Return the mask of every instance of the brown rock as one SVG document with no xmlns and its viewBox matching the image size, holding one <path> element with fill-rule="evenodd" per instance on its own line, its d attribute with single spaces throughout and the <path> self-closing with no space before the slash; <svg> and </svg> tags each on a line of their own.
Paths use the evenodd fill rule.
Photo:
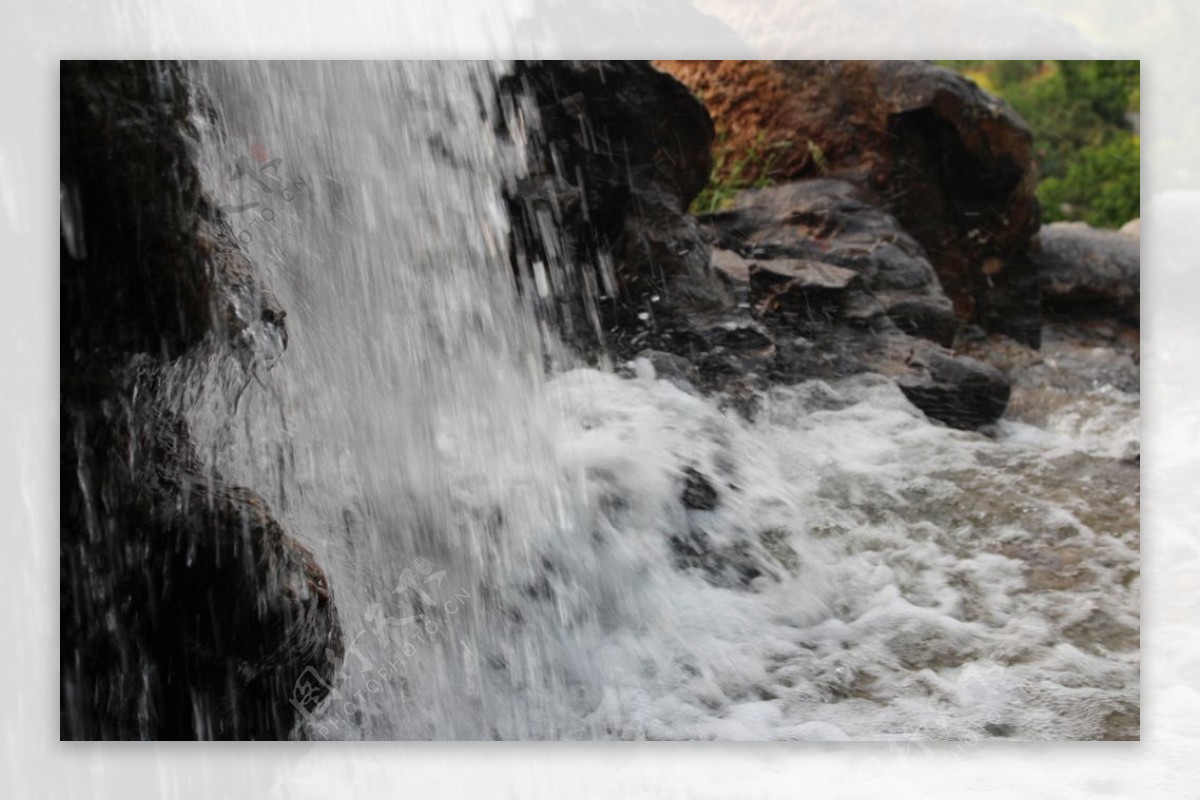
<svg viewBox="0 0 1200 801">
<path fill-rule="evenodd" d="M 751 265 L 750 273 L 751 301 L 765 314 L 780 312 L 813 318 L 838 316 L 845 304 L 846 290 L 856 282 L 861 284 L 862 280 L 855 271 L 814 261 L 792 260 L 771 260 Z"/>
<path fill-rule="evenodd" d="M 747 61 L 663 61 L 655 64 L 681 79 L 705 102 L 717 128 L 718 174 L 783 181 L 804 177 L 839 176 L 872 193 L 925 248 L 960 318 L 1035 345 L 1041 333 L 1036 271 L 1025 253 L 1039 223 L 1029 128 L 1009 107 L 959 75 L 926 62 L 900 61 L 751 62 Z"/>
</svg>

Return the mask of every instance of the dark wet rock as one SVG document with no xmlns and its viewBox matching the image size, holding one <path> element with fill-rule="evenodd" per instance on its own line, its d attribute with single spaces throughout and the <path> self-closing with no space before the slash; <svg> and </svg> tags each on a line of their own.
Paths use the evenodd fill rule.
<svg viewBox="0 0 1200 801">
<path fill-rule="evenodd" d="M 762 358 L 769 358 L 774 353 L 774 341 L 767 328 L 748 316 L 732 315 L 709 321 L 700 331 L 712 347 L 730 351 L 740 352 Z"/>
<path fill-rule="evenodd" d="M 1040 220 L 1031 157 L 1032 136 L 1026 124 L 1007 105 L 958 74 L 925 61 L 677 61 L 656 63 L 682 80 L 704 100 L 727 149 L 724 165 L 740 165 L 745 181 L 765 176 L 777 182 L 824 177 L 844 179 L 869 194 L 879 207 L 891 213 L 925 249 L 960 319 L 1035 345 L 1041 328 L 1036 269 L 1027 254 Z M 746 159 L 751 148 L 770 151 L 771 158 Z M 767 176 L 755 174 L 756 169 L 769 169 Z"/>
<path fill-rule="evenodd" d="M 1040 339 L 1041 319 L 1036 267 L 1028 256 L 1029 245 L 1040 224 L 1040 208 L 1035 194 L 1037 177 L 1032 162 L 1032 133 L 1023 120 L 1006 104 L 954 72 L 923 62 L 883 62 L 876 63 L 880 95 L 888 109 L 886 126 L 892 156 L 887 187 L 882 193 L 906 230 L 925 246 L 960 317 L 1035 347 Z"/>
<path fill-rule="evenodd" d="M 501 90 L 513 106 L 533 106 L 538 111 L 527 142 L 531 176 L 509 193 L 515 267 L 525 291 L 543 315 L 574 344 L 591 353 L 605 345 L 623 359 L 647 346 L 688 355 L 697 344 L 686 335 L 689 314 L 727 309 L 731 300 L 710 266 L 709 249 L 692 217 L 685 213 L 690 200 L 705 186 L 711 166 L 712 124 L 704 108 L 681 83 L 641 61 L 568 62 L 520 62 Z M 557 277 L 554 297 L 541 299 L 531 277 L 541 264 Z"/>
<path fill-rule="evenodd" d="M 174 62 L 65 62 L 60 84 L 62 216 L 61 281 L 62 346 L 73 360 L 93 359 L 104 354 L 144 353 L 171 358 L 198 344 L 211 331 L 241 347 L 249 347 L 251 327 L 265 328 L 269 339 L 286 343 L 285 312 L 256 279 L 254 270 L 235 243 L 222 236 L 222 216 L 201 189 L 199 175 L 191 159 L 192 137 L 182 67 Z"/>
<path fill-rule="evenodd" d="M 938 279 L 921 245 L 903 230 L 896 218 L 871 202 L 869 194 L 846 181 L 830 179 L 812 179 L 738 193 L 729 209 L 700 217 L 701 224 L 714 243 L 714 265 L 729 277 L 748 271 L 751 263 L 765 264 L 767 260 L 805 260 L 855 271 L 875 294 L 888 303 L 925 298 L 948 305 Z M 722 253 L 730 250 L 740 261 Z"/>
<path fill-rule="evenodd" d="M 1137 325 L 1140 319 L 1140 238 L 1124 233 L 1094 228 L 1080 221 L 1045 225 L 1039 235 L 1040 248 L 1034 255 L 1038 265 L 1044 306 L 1048 315 L 1059 318 L 1092 318 L 1112 316 L 1123 322 Z"/>
<path fill-rule="evenodd" d="M 750 379 L 792 383 L 806 380 L 840 378 L 871 370 L 898 381 L 915 404 L 933 418 L 958 427 L 972 428 L 995 421 L 1004 411 L 1009 384 L 1003 375 L 981 364 L 956 358 L 949 348 L 961 326 L 922 247 L 900 227 L 898 220 L 871 202 L 869 194 L 843 180 L 814 179 L 740 193 L 728 210 L 701 217 L 701 224 L 714 243 L 714 265 L 740 303 L 745 305 L 774 342 L 769 362 L 752 363 L 723 354 L 696 359 L 701 366 L 715 362 L 707 386 L 731 387 L 740 369 Z"/>
<path fill-rule="evenodd" d="M 758 390 L 766 389 L 768 382 L 768 375 L 774 360 L 761 357 L 751 353 L 746 353 L 718 348 L 696 357 L 696 371 L 700 378 L 700 385 L 702 389 L 714 392 L 723 392 L 727 395 L 743 396 Z"/>
<path fill-rule="evenodd" d="M 949 305 L 931 300 L 915 299 L 897 301 L 887 307 L 886 314 L 900 330 L 908 334 L 935 342 L 946 347 L 952 346 L 960 324 Z"/>
<path fill-rule="evenodd" d="M 62 464 L 62 736 L 67 739 L 284 739 L 293 732 L 298 712 L 291 705 L 295 683 L 309 670 L 328 685 L 343 647 L 329 582 L 310 551 L 286 535 L 263 500 L 252 491 L 228 484 L 200 464 L 184 422 L 163 407 L 151 377 L 130 373 L 128 391 L 115 394 L 129 405 L 102 404 L 98 410 L 77 397 L 64 401 Z"/>
<path fill-rule="evenodd" d="M 815 378 L 830 379 L 847 377 L 873 369 L 863 360 L 863 351 L 883 347 L 873 341 L 874 336 L 865 340 L 859 335 L 844 331 L 834 331 L 817 339 L 797 337 L 787 341 L 782 341 L 777 345 L 778 355 L 771 366 L 770 379 L 777 382 L 794 383 Z"/>
<path fill-rule="evenodd" d="M 648 349 L 638 353 L 638 358 L 644 358 L 654 367 L 656 377 L 675 381 L 686 385 L 694 382 L 697 376 L 694 365 L 686 358 L 667 352 Z"/>
<path fill-rule="evenodd" d="M 817 261 L 799 261 L 799 263 L 780 265 L 769 263 L 765 266 L 756 265 L 750 272 L 750 297 L 761 310 L 763 317 L 775 314 L 796 324 L 802 320 L 806 323 L 833 323 L 846 305 L 846 290 L 858 276 L 851 270 L 843 270 L 838 267 L 824 267 Z"/>
<path fill-rule="evenodd" d="M 520 63 L 506 90 L 513 100 L 536 103 L 541 121 L 531 139 L 532 176 L 511 195 L 516 267 L 529 292 L 529 274 L 548 268 L 559 278 L 559 293 L 539 309 L 576 345 L 607 349 L 622 360 L 647 351 L 682 357 L 687 366 L 667 369 L 702 390 L 721 393 L 732 407 L 774 382 L 843 377 L 872 369 L 896 377 L 918 371 L 923 378 L 909 377 L 916 393 L 928 395 L 927 408 L 942 409 L 932 397 L 954 383 L 952 375 L 934 379 L 928 367 L 913 368 L 905 361 L 923 340 L 950 345 L 960 324 L 925 247 L 902 227 L 887 190 L 895 187 L 847 169 L 840 177 L 816 177 L 740 193 L 726 210 L 693 219 L 684 210 L 709 176 L 712 129 L 708 116 L 680 84 L 640 63 Z M 898 109 L 933 101 L 906 85 L 888 66 L 876 65 L 870 91 L 878 94 L 886 82 Z M 945 166 L 909 154 L 943 182 L 932 188 L 948 204 L 966 202 L 946 186 Z M 895 156 L 887 133 L 870 139 L 886 179 Z M 975 412 L 937 417 L 958 422 L 995 419 L 976 408 Z M 611 145 L 620 137 L 630 142 L 617 159 Z M 959 149 L 976 152 L 975 131 Z M 755 403 L 747 400 L 740 412 L 753 416 Z M 905 186 L 917 179 L 908 175 L 895 177 Z M 976 122 L 989 131 L 997 121 Z M 590 321 L 591 338 L 579 321 Z"/>
<path fill-rule="evenodd" d="M 930 418 L 943 422 L 952 427 L 971 430 L 996 421 L 1004 414 L 1011 392 L 1010 383 L 998 369 L 970 357 L 953 355 L 941 349 L 930 347 L 920 350 L 910 361 L 911 372 L 899 378 L 897 383 L 907 398 Z"/>
<path fill-rule="evenodd" d="M 839 317 L 846 304 L 847 290 L 856 283 L 863 283 L 855 271 L 813 261 L 788 260 L 773 260 L 753 264 L 750 273 L 751 300 L 759 309 L 762 316 L 777 314 L 792 319 L 802 319 L 807 322 L 823 321 L 830 322 Z"/>
<path fill-rule="evenodd" d="M 711 511 L 719 505 L 719 496 L 717 491 L 706 477 L 694 468 L 689 467 L 684 470 L 684 486 L 681 496 L 681 501 L 686 508 L 696 510 Z"/>
<path fill-rule="evenodd" d="M 64 62 L 60 85 L 61 129 L 61 180 L 63 194 L 72 198 L 62 226 L 73 234 L 64 238 L 61 278 L 64 349 L 92 350 L 100 347 L 174 355 L 199 342 L 212 326 L 210 299 L 214 278 L 193 243 L 201 197 L 198 174 L 188 167 L 187 104 L 176 93 L 182 91 L 182 68 L 175 63 Z M 136 238 L 140 247 L 128 252 L 123 245 Z M 128 214 L 111 213 L 120 208 Z"/>
<path fill-rule="evenodd" d="M 755 558 L 747 544 L 743 543 L 721 547 L 715 544 L 711 536 L 702 530 L 694 529 L 685 534 L 671 537 L 670 542 L 675 558 L 675 564 L 678 569 L 699 571 L 707 582 L 716 586 L 730 588 L 746 588 L 755 580 L 764 575 L 763 565 Z"/>
<path fill-rule="evenodd" d="M 221 235 L 222 217 L 203 192 L 191 152 L 188 91 L 180 64 L 151 62 L 63 62 L 61 79 L 62 195 L 60 401 L 61 562 L 60 567 L 61 736 L 65 739 L 285 738 L 294 733 L 300 715 L 292 702 L 298 680 L 307 677 L 310 703 L 324 695 L 343 650 L 328 580 L 310 552 L 285 534 L 260 496 L 229 483 L 201 463 L 163 374 L 178 362 L 232 361 L 244 371 L 270 366 L 286 346 L 285 313 L 235 243 Z"/>
</svg>

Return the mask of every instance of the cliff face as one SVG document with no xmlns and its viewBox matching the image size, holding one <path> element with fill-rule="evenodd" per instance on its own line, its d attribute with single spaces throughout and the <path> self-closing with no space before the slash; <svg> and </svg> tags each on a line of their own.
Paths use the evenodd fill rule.
<svg viewBox="0 0 1200 801">
<path fill-rule="evenodd" d="M 1027 254 L 1040 219 L 1031 155 L 1032 135 L 1025 123 L 1006 105 L 959 75 L 923 61 L 858 62 L 664 61 L 655 64 L 680 79 L 704 101 L 714 119 L 724 172 L 739 170 L 743 181 L 766 177 L 778 182 L 817 177 L 841 177 L 866 191 L 924 247 L 960 319 L 1036 347 L 1041 331 L 1036 267 Z"/>
<path fill-rule="evenodd" d="M 286 738 L 296 725 L 292 683 L 309 667 L 328 680 L 341 653 L 341 637 L 327 579 L 309 551 L 286 535 L 261 497 L 205 469 L 164 383 L 164 370 L 184 360 L 232 360 L 244 369 L 270 364 L 286 344 L 285 314 L 234 243 L 220 236 L 220 215 L 203 192 L 191 154 L 188 90 L 180 64 L 144 62 L 63 62 L 61 80 L 61 179 L 62 191 L 60 403 L 61 563 L 61 734 L 64 739 Z"/>
</svg>

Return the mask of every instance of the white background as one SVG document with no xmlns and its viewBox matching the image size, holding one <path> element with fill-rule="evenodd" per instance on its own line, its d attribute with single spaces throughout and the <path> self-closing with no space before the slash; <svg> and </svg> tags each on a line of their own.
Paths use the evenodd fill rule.
<svg viewBox="0 0 1200 801">
<path fill-rule="evenodd" d="M 237 4 L 212 0 L 155 3 L 150 0 L 5 0 L 0 16 L 0 230 L 4 257 L 0 267 L 0 427 L 4 443 L 0 479 L 0 794 L 140 797 L 258 795 L 300 796 L 739 797 L 1196 797 L 1200 792 L 1200 486 L 1200 317 L 1200 278 L 1191 263 L 1200 252 L 1199 56 L 1200 4 L 1187 0 L 922 0 L 704 0 L 651 3 L 541 0 L 392 2 L 281 0 Z M 1143 741 L 1139 743 L 984 743 L 973 745 L 642 743 L 91 744 L 58 742 L 58 245 L 58 59 L 88 57 L 441 58 L 518 56 L 645 58 L 665 57 L 918 58 L 1119 57 L 1143 59 L 1143 556 Z"/>
</svg>

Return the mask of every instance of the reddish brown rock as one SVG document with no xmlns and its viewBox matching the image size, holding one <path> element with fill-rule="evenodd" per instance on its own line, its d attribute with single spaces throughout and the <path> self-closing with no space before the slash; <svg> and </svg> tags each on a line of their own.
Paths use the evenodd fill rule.
<svg viewBox="0 0 1200 801">
<path fill-rule="evenodd" d="M 685 82 L 705 103 L 716 125 L 718 174 L 727 179 L 736 170 L 741 180 L 765 178 L 778 182 L 806 177 L 829 176 L 845 179 L 872 193 L 925 248 L 960 319 L 1035 345 L 1040 335 L 1040 311 L 1036 270 L 1026 253 L 1040 222 L 1031 157 L 1032 135 L 1023 121 L 1006 105 L 957 74 L 924 61 L 822 61 L 800 62 L 708 61 L 662 61 L 655 64 Z"/>
</svg>

